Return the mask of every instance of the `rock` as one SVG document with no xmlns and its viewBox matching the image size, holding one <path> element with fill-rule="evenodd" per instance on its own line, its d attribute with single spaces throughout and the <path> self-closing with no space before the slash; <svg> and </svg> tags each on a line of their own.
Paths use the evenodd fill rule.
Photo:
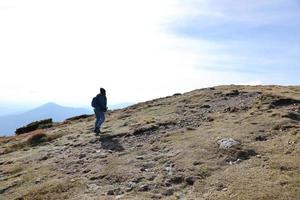
<svg viewBox="0 0 300 200">
<path fill-rule="evenodd" d="M 173 94 L 173 96 L 179 96 L 183 94 L 180 93 L 177 93 Z"/>
<path fill-rule="evenodd" d="M 91 171 L 90 169 L 87 169 L 83 170 L 83 173 L 87 173 Z"/>
<path fill-rule="evenodd" d="M 255 150 L 251 149 L 246 149 L 244 150 L 240 150 L 236 152 L 236 160 L 240 159 L 241 160 L 246 160 L 250 158 L 252 156 L 256 156 L 257 154 Z"/>
<path fill-rule="evenodd" d="M 219 149 L 227 149 L 240 145 L 240 142 L 237 141 L 231 138 L 224 138 L 217 141 L 218 146 L 219 144 Z"/>
<path fill-rule="evenodd" d="M 260 136 L 256 136 L 255 139 L 257 141 L 266 141 L 267 140 L 267 136 L 263 135 L 258 135 Z"/>
<path fill-rule="evenodd" d="M 230 92 L 225 94 L 225 96 L 232 97 L 237 96 L 241 93 L 237 90 L 233 90 Z"/>
<path fill-rule="evenodd" d="M 82 153 L 79 155 L 79 159 L 85 158 L 86 156 L 86 154 Z"/>
<path fill-rule="evenodd" d="M 88 179 L 94 181 L 92 180 L 104 179 L 102 178 L 106 177 L 106 175 L 95 175 L 97 176 L 93 176 Z"/>
<path fill-rule="evenodd" d="M 269 108 L 273 108 L 287 106 L 300 103 L 300 100 L 292 99 L 288 98 L 284 99 L 286 98 L 282 98 L 272 101 L 269 107 Z"/>
<path fill-rule="evenodd" d="M 49 155 L 44 155 L 46 156 L 42 156 L 39 160 L 40 161 L 44 161 L 49 159 Z"/>
<path fill-rule="evenodd" d="M 162 192 L 162 195 L 166 196 L 170 196 L 174 194 L 174 189 L 172 188 L 170 188 Z"/>
<path fill-rule="evenodd" d="M 168 180 L 167 181 L 168 183 L 173 184 L 180 184 L 184 181 L 184 177 L 180 175 L 172 177 Z"/>
<path fill-rule="evenodd" d="M 69 118 L 68 118 L 64 121 L 73 121 L 81 119 L 84 119 L 92 116 L 94 115 L 90 115 L 84 114 L 82 115 L 77 116 Z"/>
<path fill-rule="evenodd" d="M 300 113 L 293 112 L 289 112 L 288 114 L 282 116 L 282 117 L 289 118 L 293 120 L 300 121 Z"/>
<path fill-rule="evenodd" d="M 35 184 L 37 184 L 41 182 L 41 178 L 38 178 L 35 180 Z"/>
<path fill-rule="evenodd" d="M 225 108 L 223 112 L 227 113 L 226 112 L 232 113 L 237 112 L 240 110 L 236 107 L 229 107 Z"/>
<path fill-rule="evenodd" d="M 187 131 L 192 131 L 197 129 L 191 126 L 189 126 L 187 127 L 186 128 Z"/>
<path fill-rule="evenodd" d="M 117 188 L 115 189 L 109 190 L 107 193 L 107 195 L 121 195 L 125 193 L 120 189 L 122 188 Z"/>
<path fill-rule="evenodd" d="M 145 159 L 144 158 L 143 156 L 137 156 L 136 159 L 141 160 Z"/>
<path fill-rule="evenodd" d="M 206 122 L 211 122 L 215 120 L 211 117 L 205 117 L 201 119 Z"/>
<path fill-rule="evenodd" d="M 185 180 L 185 182 L 189 185 L 194 185 L 194 184 L 197 179 L 197 177 L 191 176 L 189 178 L 188 176 Z"/>
<path fill-rule="evenodd" d="M 201 106 L 199 107 L 201 108 L 210 108 L 211 106 L 206 104 Z"/>
<path fill-rule="evenodd" d="M 38 129 L 42 129 L 49 128 L 53 126 L 53 122 L 51 118 L 43 120 L 33 122 L 27 125 L 20 128 L 16 129 L 15 133 L 17 134 L 15 135 L 19 135 L 21 134 L 30 132 Z"/>
<path fill-rule="evenodd" d="M 198 165 L 200 165 L 204 163 L 200 161 L 194 161 L 193 164 L 193 165 L 197 166 Z"/>
<path fill-rule="evenodd" d="M 114 195 L 114 190 L 109 190 L 107 193 L 107 195 Z"/>
<path fill-rule="evenodd" d="M 149 185 L 147 184 L 143 185 L 141 185 L 138 191 L 145 192 L 150 190 L 151 189 Z"/>
</svg>

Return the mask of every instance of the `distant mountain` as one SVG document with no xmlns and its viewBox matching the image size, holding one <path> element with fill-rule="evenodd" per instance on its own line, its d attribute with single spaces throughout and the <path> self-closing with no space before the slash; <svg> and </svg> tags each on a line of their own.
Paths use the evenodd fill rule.
<svg viewBox="0 0 300 200">
<path fill-rule="evenodd" d="M 48 103 L 41 106 L 23 113 L 14 115 L 0 116 L 0 136 L 3 135 L 13 135 L 16 128 L 18 128 L 29 123 L 33 121 L 39 120 L 47 118 L 52 118 L 54 122 L 59 122 L 64 120 L 64 119 L 78 115 L 85 114 L 91 114 L 92 110 L 81 108 L 66 107 L 53 103 Z"/>
</svg>

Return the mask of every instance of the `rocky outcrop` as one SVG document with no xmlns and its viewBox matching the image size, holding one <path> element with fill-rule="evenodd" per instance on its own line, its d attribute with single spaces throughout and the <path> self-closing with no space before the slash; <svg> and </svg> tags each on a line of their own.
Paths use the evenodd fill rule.
<svg viewBox="0 0 300 200">
<path fill-rule="evenodd" d="M 25 133 L 26 133 L 37 130 L 38 129 L 42 129 L 49 128 L 53 126 L 53 122 L 51 118 L 47 119 L 46 119 L 38 121 L 33 122 L 23 127 L 16 129 L 15 133 L 17 134 L 15 135 L 19 135 Z"/>
</svg>

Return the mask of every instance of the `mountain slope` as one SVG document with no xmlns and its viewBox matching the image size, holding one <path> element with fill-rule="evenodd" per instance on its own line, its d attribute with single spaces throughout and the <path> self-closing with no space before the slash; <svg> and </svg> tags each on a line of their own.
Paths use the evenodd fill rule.
<svg viewBox="0 0 300 200">
<path fill-rule="evenodd" d="M 62 124 L 50 129 L 13 137 L 0 139 L 0 194 L 5 199 L 198 199 L 298 199 L 300 195 L 300 118 L 300 87 L 262 86 L 219 86 L 219 87 L 203 89 L 137 104 L 124 109 L 108 113 L 103 129 L 104 134 L 96 137 L 92 132 L 94 118 L 81 119 Z M 32 136 L 44 134 L 45 139 L 39 141 L 41 145 L 31 146 Z"/>
<path fill-rule="evenodd" d="M 58 122 L 70 117 L 77 115 L 84 114 L 90 114 L 91 112 L 90 110 L 82 108 L 78 108 L 64 107 L 54 103 L 48 103 L 39 107 L 23 113 L 21 114 L 5 116 L 0 116 L 0 135 L 3 134 L 8 134 L 12 135 L 16 129 L 33 121 L 39 120 L 47 118 L 52 118 L 53 120 Z"/>
</svg>

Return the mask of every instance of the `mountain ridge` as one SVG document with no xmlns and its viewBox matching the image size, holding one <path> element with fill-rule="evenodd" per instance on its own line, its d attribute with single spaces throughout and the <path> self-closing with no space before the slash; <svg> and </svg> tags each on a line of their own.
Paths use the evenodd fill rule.
<svg viewBox="0 0 300 200">
<path fill-rule="evenodd" d="M 300 86 L 237 86 L 233 85 L 200 89 L 185 93 L 147 101 L 107 113 L 107 119 L 102 128 L 103 134 L 98 137 L 93 134 L 94 116 L 66 122 L 51 128 L 13 137 L 0 138 L 0 193 L 7 199 L 197 199 L 213 200 L 218 199 L 298 199 L 300 195 L 300 154 Z M 35 143 L 31 143 L 36 136 L 43 138 Z"/>
</svg>

